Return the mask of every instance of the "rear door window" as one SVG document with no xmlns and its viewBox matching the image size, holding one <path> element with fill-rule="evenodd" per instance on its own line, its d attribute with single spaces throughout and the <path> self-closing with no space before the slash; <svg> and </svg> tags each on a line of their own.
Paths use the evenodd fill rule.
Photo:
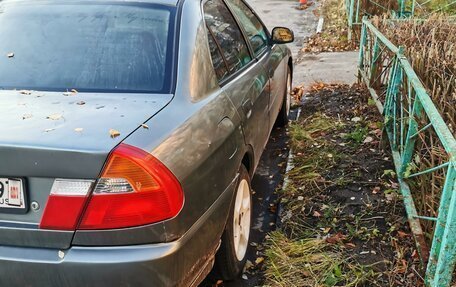
<svg viewBox="0 0 456 287">
<path fill-rule="evenodd" d="M 214 38 L 214 36 L 209 29 L 208 37 L 211 56 L 216 75 L 219 81 L 223 80 L 228 74 L 228 65 L 225 60 L 222 54 L 221 53 L 221 49 L 217 44 L 217 43 Z"/>
<path fill-rule="evenodd" d="M 232 74 L 246 66 L 252 59 L 247 45 L 240 29 L 231 13 L 225 4 L 220 0 L 208 0 L 204 5 L 205 20 L 208 30 L 209 36 L 213 41 L 211 49 L 215 51 L 215 47 L 220 47 L 222 59 L 227 66 L 228 73 Z M 211 53 L 214 66 L 221 62 L 216 53 Z M 222 75 L 222 72 L 216 73 Z M 219 78 L 221 81 L 223 78 Z"/>
<path fill-rule="evenodd" d="M 261 22 L 249 7 L 241 0 L 227 0 L 228 4 L 244 29 L 245 33 L 247 34 L 248 40 L 254 52 L 255 56 L 259 55 L 268 45 L 268 34 L 266 30 Z"/>
</svg>

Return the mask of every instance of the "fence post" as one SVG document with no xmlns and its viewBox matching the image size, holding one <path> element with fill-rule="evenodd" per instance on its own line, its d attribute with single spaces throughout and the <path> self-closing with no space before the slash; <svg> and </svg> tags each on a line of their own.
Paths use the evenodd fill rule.
<svg viewBox="0 0 456 287">
<path fill-rule="evenodd" d="M 399 9 L 398 13 L 400 19 L 401 18 L 405 17 L 405 14 L 406 0 L 398 0 L 399 4 Z"/>
<path fill-rule="evenodd" d="M 414 17 L 415 13 L 416 0 L 412 0 L 411 15 L 412 19 Z"/>
<path fill-rule="evenodd" d="M 435 253 L 430 253 L 435 257 L 431 257 L 431 262 L 433 263 L 428 264 L 427 276 L 430 281 L 431 286 L 445 287 L 450 286 L 456 259 L 456 196 L 452 196 L 456 189 L 456 169 L 454 161 L 448 168 L 448 173 L 443 191 L 442 196 L 434 239 L 432 249 Z M 437 262 L 435 262 L 435 258 L 437 258 Z"/>
<path fill-rule="evenodd" d="M 403 47 L 399 47 L 399 50 L 395 57 L 393 71 L 390 77 L 385 102 L 385 121 L 386 119 L 385 127 L 390 129 L 392 125 L 392 132 L 389 133 L 391 146 L 393 150 L 397 150 L 397 139 L 396 141 L 397 133 L 397 125 L 396 121 L 397 119 L 396 115 L 397 109 L 397 97 L 399 90 L 399 88 L 402 83 L 403 73 L 399 58 L 402 57 L 404 49 Z"/>
<path fill-rule="evenodd" d="M 426 274 L 426 280 L 432 286 L 445 287 L 450 286 L 455 265 L 456 259 L 456 196 L 452 196 L 456 189 L 456 164 L 454 161 L 448 168 L 448 170 L 445 185 L 442 193 L 438 219 L 431 251 L 431 257 Z"/>
<path fill-rule="evenodd" d="M 366 25 L 364 21 L 368 18 L 364 16 L 362 20 L 361 36 L 360 41 L 359 47 L 360 51 L 359 50 L 358 67 L 358 82 L 361 82 L 362 79 L 361 72 L 364 68 L 364 51 L 365 53 L 364 47 L 366 42 L 367 34 Z"/>
<path fill-rule="evenodd" d="M 401 169 L 400 172 L 402 177 L 412 159 L 413 153 L 415 146 L 416 140 L 416 136 L 415 136 L 418 131 L 418 124 L 416 118 L 422 117 L 423 108 L 419 98 L 415 96 L 415 99 L 409 120 L 409 125 L 405 145 L 404 151 L 402 157 Z"/>
<path fill-rule="evenodd" d="M 380 51 L 379 41 L 378 37 L 375 37 L 374 44 L 372 52 L 372 55 L 370 71 L 370 87 L 374 88 L 375 89 L 379 87 L 375 84 L 377 73 L 376 75 L 377 69 L 377 63 L 379 59 L 379 49 Z"/>
<path fill-rule="evenodd" d="M 349 25 L 348 36 L 348 40 L 351 41 L 352 39 L 353 22 L 354 10 L 355 0 L 350 0 L 349 10 L 348 17 Z"/>
</svg>

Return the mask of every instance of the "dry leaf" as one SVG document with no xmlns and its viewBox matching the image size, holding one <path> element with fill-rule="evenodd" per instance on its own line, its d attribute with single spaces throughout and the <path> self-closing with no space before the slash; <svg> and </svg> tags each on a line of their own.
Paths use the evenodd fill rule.
<svg viewBox="0 0 456 287">
<path fill-rule="evenodd" d="M 375 187 L 372 191 L 373 194 L 376 194 L 380 192 L 381 188 L 377 186 L 378 187 Z"/>
<path fill-rule="evenodd" d="M 114 129 L 110 129 L 109 132 L 109 133 L 111 137 L 111 138 L 115 138 L 119 136 L 120 136 L 120 132 Z"/>
<path fill-rule="evenodd" d="M 314 217 L 318 217 L 318 218 L 322 216 L 322 214 L 320 212 L 316 211 L 314 211 L 313 214 Z"/>
<path fill-rule="evenodd" d="M 141 124 L 141 126 L 145 129 L 149 129 L 149 126 L 145 124 Z"/>
<path fill-rule="evenodd" d="M 352 248 L 352 249 L 356 248 L 356 245 L 353 243 L 347 243 L 344 245 L 348 248 Z"/>
<path fill-rule="evenodd" d="M 19 93 L 22 94 L 27 95 L 31 95 L 32 93 L 32 91 L 28 90 L 20 90 Z"/>
<path fill-rule="evenodd" d="M 262 257 L 258 257 L 255 261 L 255 263 L 256 265 L 261 264 L 264 260 L 264 258 Z"/>
<path fill-rule="evenodd" d="M 335 244 L 341 242 L 346 239 L 346 236 L 344 235 L 340 232 L 338 232 L 338 233 L 326 239 L 326 242 L 331 244 Z"/>
<path fill-rule="evenodd" d="M 369 143 L 373 142 L 374 139 L 372 137 L 368 136 L 368 138 L 367 136 L 363 142 L 364 143 Z"/>
<path fill-rule="evenodd" d="M 73 89 L 71 91 L 63 92 L 63 95 L 66 96 L 75 96 L 78 92 L 77 90 Z"/>
<path fill-rule="evenodd" d="M 64 117 L 60 114 L 54 114 L 47 116 L 46 119 L 55 120 L 59 120 L 63 118 Z"/>
</svg>

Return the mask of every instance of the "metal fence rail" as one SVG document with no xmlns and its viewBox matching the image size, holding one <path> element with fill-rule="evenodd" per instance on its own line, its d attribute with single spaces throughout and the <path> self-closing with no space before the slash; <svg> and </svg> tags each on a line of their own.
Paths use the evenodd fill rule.
<svg viewBox="0 0 456 287">
<path fill-rule="evenodd" d="M 454 137 L 404 54 L 404 49 L 394 45 L 365 17 L 362 21 L 359 61 L 359 79 L 365 82 L 380 111 L 384 116 L 384 127 L 388 135 L 400 187 L 410 226 L 416 240 L 417 246 L 423 263 L 426 268 L 426 285 L 434 287 L 446 287 L 450 285 L 456 260 L 456 141 Z M 433 216 L 418 214 L 416 207 L 416 180 L 432 176 L 441 180 L 440 188 L 438 213 Z M 422 226 L 427 220 L 434 223 L 432 244 L 427 249 L 426 235 L 423 231 Z M 425 160 L 431 153 L 435 153 L 438 160 Z M 424 162 L 428 165 L 420 164 Z"/>
</svg>

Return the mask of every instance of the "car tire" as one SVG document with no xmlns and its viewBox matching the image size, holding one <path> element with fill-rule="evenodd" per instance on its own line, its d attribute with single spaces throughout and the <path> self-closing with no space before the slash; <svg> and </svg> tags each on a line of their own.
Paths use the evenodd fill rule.
<svg viewBox="0 0 456 287">
<path fill-rule="evenodd" d="M 252 219 L 252 194 L 249 174 L 246 168 L 242 165 L 239 170 L 239 178 L 236 186 L 234 198 L 230 207 L 230 211 L 224 232 L 222 236 L 221 244 L 216 256 L 216 264 L 217 270 L 222 278 L 227 281 L 233 280 L 237 278 L 243 270 L 246 262 L 248 249 L 250 242 L 250 230 Z"/>
<path fill-rule="evenodd" d="M 276 122 L 276 126 L 282 127 L 287 125 L 289 121 L 289 116 L 291 108 L 291 97 L 292 81 L 291 70 L 289 66 L 288 65 L 287 71 L 286 90 L 285 88 L 284 94 L 284 98 L 282 104 L 282 106 L 277 118 Z"/>
</svg>

